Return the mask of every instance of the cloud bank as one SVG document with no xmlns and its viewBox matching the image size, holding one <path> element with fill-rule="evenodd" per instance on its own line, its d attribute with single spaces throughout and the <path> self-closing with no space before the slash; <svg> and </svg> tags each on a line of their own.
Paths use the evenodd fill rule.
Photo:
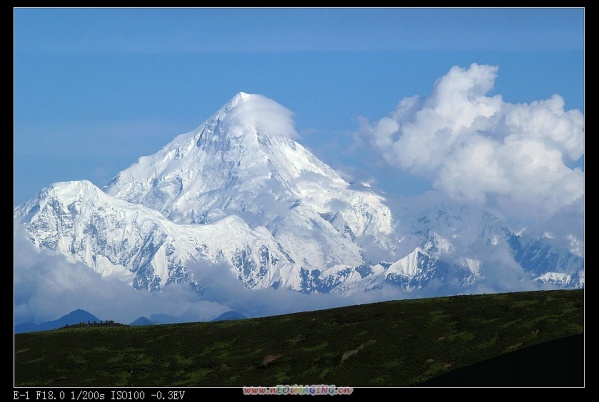
<svg viewBox="0 0 599 402">
<path fill-rule="evenodd" d="M 323 309 L 390 299 L 409 298 L 410 294 L 404 294 L 398 289 L 387 289 L 383 292 L 373 292 L 348 296 L 324 294 L 305 294 L 286 289 L 248 289 L 241 284 L 227 265 L 192 265 L 187 268 L 203 290 L 197 293 L 189 284 L 169 284 L 160 291 L 151 293 L 145 290 L 136 290 L 128 283 L 102 276 L 83 264 L 66 262 L 64 258 L 46 250 L 38 251 L 26 238 L 17 227 L 14 238 L 14 325 L 30 322 L 38 323 L 57 319 L 77 309 L 83 309 L 103 320 L 111 320 L 127 324 L 142 316 L 164 323 L 181 322 L 210 321 L 225 312 L 234 310 L 248 317 L 257 317 Z"/>
<path fill-rule="evenodd" d="M 358 135 L 380 153 L 388 164 L 411 174 L 428 178 L 436 189 L 459 201 L 472 202 L 482 206 L 494 205 L 509 215 L 535 216 L 546 219 L 561 210 L 576 205 L 582 206 L 584 195 L 584 172 L 579 168 L 572 168 L 567 165 L 579 160 L 584 154 L 584 115 L 578 110 L 564 110 L 564 99 L 559 95 L 526 104 L 511 104 L 504 101 L 500 95 L 488 95 L 493 90 L 498 70 L 496 66 L 472 64 L 468 69 L 453 66 L 446 75 L 438 79 L 431 94 L 424 98 L 416 96 L 403 99 L 389 116 L 372 123 L 362 119 Z"/>
<path fill-rule="evenodd" d="M 203 290 L 197 293 L 189 284 L 169 284 L 160 291 L 151 293 L 145 290 L 135 290 L 132 286 L 117 279 L 103 277 L 85 265 L 65 262 L 64 258 L 49 251 L 36 251 L 32 244 L 22 236 L 15 236 L 14 251 L 14 325 L 30 322 L 38 323 L 57 319 L 77 309 L 83 309 L 103 320 L 111 320 L 127 324 L 142 316 L 165 323 L 209 321 L 232 309 L 250 318 L 317 310 L 382 301 L 459 294 L 465 290 L 459 286 L 451 287 L 433 282 L 420 291 L 405 291 L 390 284 L 380 289 L 344 295 L 328 294 L 305 294 L 286 289 L 249 289 L 243 286 L 226 265 L 192 265 L 187 268 Z M 485 268 L 485 276 L 466 293 L 477 293 L 536 289 L 544 286 L 533 286 L 522 269 L 509 259 L 498 266 L 491 265 Z"/>
</svg>

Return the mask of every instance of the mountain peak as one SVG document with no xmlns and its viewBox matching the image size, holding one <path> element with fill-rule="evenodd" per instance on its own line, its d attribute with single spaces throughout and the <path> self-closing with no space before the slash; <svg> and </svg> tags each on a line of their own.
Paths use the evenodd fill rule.
<svg viewBox="0 0 599 402">
<path fill-rule="evenodd" d="M 303 184 L 318 179 L 346 189 L 347 184 L 329 167 L 292 139 L 296 135 L 292 112 L 278 103 L 262 95 L 239 92 L 210 118 L 195 130 L 177 137 L 156 154 L 140 158 L 136 164 L 121 172 L 104 189 L 109 195 L 134 203 L 141 203 L 178 222 L 194 223 L 199 221 L 206 222 L 204 215 L 221 216 L 224 211 L 239 214 L 236 208 L 249 209 L 248 200 L 254 199 L 255 213 L 261 216 L 262 212 L 272 207 L 270 202 L 278 199 L 290 201 L 281 208 L 287 208 L 297 200 L 313 193 L 313 190 L 302 191 Z M 268 220 L 261 220 L 261 224 L 268 224 Z M 255 197 L 264 191 L 264 197 Z"/>
<path fill-rule="evenodd" d="M 243 92 L 239 92 L 230 100 L 214 115 L 196 131 L 201 137 L 207 130 L 217 135 L 225 134 L 236 137 L 254 135 L 275 137 L 294 138 L 298 136 L 294 126 L 293 113 L 282 105 L 260 94 L 250 94 Z"/>
<path fill-rule="evenodd" d="M 231 102 L 235 101 L 236 103 L 238 102 L 242 102 L 248 100 L 253 96 L 255 96 L 254 94 L 250 94 L 245 92 L 239 92 L 232 98 Z"/>
<path fill-rule="evenodd" d="M 226 112 L 232 109 L 237 106 L 242 104 L 245 102 L 251 102 L 252 98 L 260 97 L 262 95 L 251 94 L 244 92 L 239 92 L 234 96 L 227 102 L 225 104 L 220 110 L 217 114 L 218 116 L 222 110 Z"/>
</svg>

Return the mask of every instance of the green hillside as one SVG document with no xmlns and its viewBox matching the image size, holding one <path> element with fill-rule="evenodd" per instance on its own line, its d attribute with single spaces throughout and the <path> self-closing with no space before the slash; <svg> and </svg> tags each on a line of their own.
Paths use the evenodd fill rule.
<svg viewBox="0 0 599 402">
<path fill-rule="evenodd" d="M 71 328 L 15 335 L 15 387 L 212 387 L 273 386 L 281 384 L 330 384 L 355 387 L 401 387 L 414 386 L 439 375 L 517 350 L 584 332 L 584 290 L 554 290 L 480 295 L 471 295 L 392 301 L 253 319 L 166 325 Z"/>
</svg>

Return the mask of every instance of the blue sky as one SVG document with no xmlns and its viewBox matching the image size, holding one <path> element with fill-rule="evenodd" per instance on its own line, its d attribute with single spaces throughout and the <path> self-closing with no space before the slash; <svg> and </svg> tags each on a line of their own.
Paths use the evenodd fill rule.
<svg viewBox="0 0 599 402">
<path fill-rule="evenodd" d="M 366 181 L 388 193 L 411 196 L 433 188 L 451 196 L 509 210 L 518 204 L 524 212 L 549 205 L 546 217 L 563 208 L 581 207 L 580 193 L 584 194 L 584 126 L 580 118 L 584 112 L 584 8 L 296 8 L 147 8 L 14 8 L 14 205 L 22 204 L 52 182 L 86 179 L 101 187 L 140 156 L 153 154 L 176 136 L 196 128 L 239 91 L 262 94 L 294 112 L 298 141 L 350 180 Z M 458 129 L 443 147 L 427 147 L 456 122 L 445 122 L 437 112 L 443 108 L 442 101 L 458 110 L 469 110 L 468 124 L 479 121 L 481 112 L 492 129 Z M 532 190 L 522 183 L 548 171 L 556 173 Z M 484 114 L 484 105 L 491 102 L 503 118 L 501 125 Z M 551 198 L 566 182 L 573 197 Z M 544 169 L 527 170 L 531 154 Z M 550 112 L 549 129 L 536 123 Z M 411 99 L 415 105 L 408 114 L 400 111 Z M 523 143 L 529 150 L 516 159 Z M 467 174 L 472 171 L 484 172 L 473 178 Z"/>
</svg>

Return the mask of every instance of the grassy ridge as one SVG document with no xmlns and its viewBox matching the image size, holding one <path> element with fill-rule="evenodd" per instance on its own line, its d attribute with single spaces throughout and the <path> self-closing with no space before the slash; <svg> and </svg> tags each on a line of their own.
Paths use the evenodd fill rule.
<svg viewBox="0 0 599 402">
<path fill-rule="evenodd" d="M 584 332 L 584 290 L 554 290 L 391 301 L 246 320 L 133 327 L 72 328 L 15 335 L 15 386 L 139 387 L 176 386 L 210 387 L 271 386 L 282 384 L 334 384 L 338 386 L 413 386 L 447 372 L 526 347 Z"/>
</svg>

